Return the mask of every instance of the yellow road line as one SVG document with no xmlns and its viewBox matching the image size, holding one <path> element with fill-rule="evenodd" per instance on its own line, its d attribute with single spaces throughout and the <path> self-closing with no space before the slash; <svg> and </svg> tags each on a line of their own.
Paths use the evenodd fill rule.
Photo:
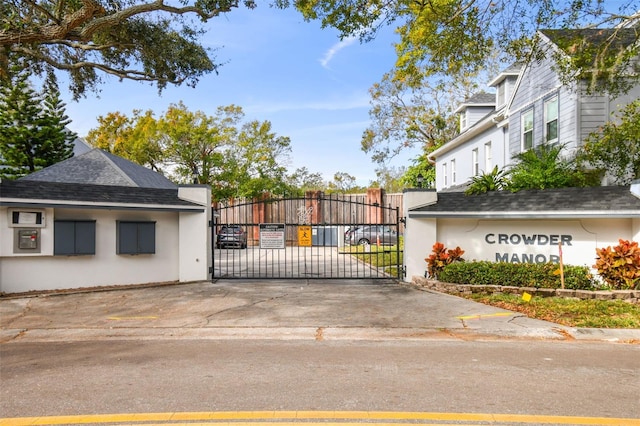
<svg viewBox="0 0 640 426">
<path fill-rule="evenodd" d="M 472 413 L 395 412 L 337 411 L 231 411 L 227 412 L 185 412 L 116 414 L 32 417 L 12 418 L 0 418 L 0 426 L 56 425 L 65 424 L 69 425 L 110 423 L 115 424 L 134 424 L 144 422 L 144 426 L 150 426 L 150 421 L 158 425 L 170 425 L 195 424 L 225 426 L 291 426 L 303 423 L 307 426 L 354 426 L 364 423 L 370 423 L 379 426 L 407 426 L 407 421 L 424 426 L 438 425 L 444 423 L 421 423 L 426 422 L 449 422 L 454 421 L 473 422 L 468 425 L 480 422 L 507 425 L 515 423 L 553 424 L 558 425 L 617 425 L 640 426 L 640 419 L 622 418 L 502 414 Z M 313 422 L 309 420 L 336 420 L 332 422 Z"/>
<path fill-rule="evenodd" d="M 156 319 L 159 317 L 155 316 L 133 316 L 131 317 L 109 317 L 106 319 L 110 320 L 114 320 L 118 321 L 123 320 L 139 320 Z"/>
<path fill-rule="evenodd" d="M 510 316 L 515 314 L 512 312 L 499 312 L 501 313 L 485 314 L 469 315 L 465 316 L 461 316 L 455 317 L 458 319 L 479 319 L 487 317 L 493 317 Z"/>
</svg>

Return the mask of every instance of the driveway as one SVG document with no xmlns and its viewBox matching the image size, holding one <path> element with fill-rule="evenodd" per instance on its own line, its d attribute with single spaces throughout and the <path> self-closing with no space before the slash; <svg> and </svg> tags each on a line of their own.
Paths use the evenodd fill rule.
<svg viewBox="0 0 640 426">
<path fill-rule="evenodd" d="M 261 281 L 220 280 L 213 282 L 203 282 L 124 289 L 18 297 L 0 299 L 0 342 L 25 341 L 62 341 L 148 339 L 302 339 L 328 340 L 335 339 L 368 340 L 405 339 L 496 339 L 505 338 L 625 340 L 640 337 L 640 330 L 612 331 L 573 329 L 548 322 L 531 319 L 520 314 L 444 294 L 423 290 L 393 281 L 365 280 L 276 280 Z"/>
</svg>

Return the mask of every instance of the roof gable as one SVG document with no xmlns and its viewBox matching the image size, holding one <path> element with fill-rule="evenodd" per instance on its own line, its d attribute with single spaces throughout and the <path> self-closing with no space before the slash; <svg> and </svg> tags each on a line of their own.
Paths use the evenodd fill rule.
<svg viewBox="0 0 640 426">
<path fill-rule="evenodd" d="M 85 153 L 68 159 L 26 176 L 18 180 L 67 183 L 124 186 L 131 187 L 176 189 L 178 186 L 162 175 L 130 161 L 98 149 L 93 149 Z"/>
<path fill-rule="evenodd" d="M 479 92 L 466 99 L 465 101 L 458 106 L 454 113 L 460 112 L 468 108 L 477 107 L 485 107 L 494 108 L 496 102 L 495 98 L 495 94 L 490 93 L 484 92 Z"/>
</svg>

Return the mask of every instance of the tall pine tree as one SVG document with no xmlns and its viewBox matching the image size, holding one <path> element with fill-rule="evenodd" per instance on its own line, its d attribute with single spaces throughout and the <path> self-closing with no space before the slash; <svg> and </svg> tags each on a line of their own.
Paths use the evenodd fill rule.
<svg viewBox="0 0 640 426">
<path fill-rule="evenodd" d="M 13 80 L 0 83 L 0 179 L 16 179 L 73 156 L 73 141 L 77 136 L 65 128 L 70 121 L 65 114 L 65 105 L 60 98 L 60 93 L 53 80 L 47 79 L 41 92 L 34 90 L 29 82 L 29 74 L 25 72 L 16 75 Z"/>
</svg>

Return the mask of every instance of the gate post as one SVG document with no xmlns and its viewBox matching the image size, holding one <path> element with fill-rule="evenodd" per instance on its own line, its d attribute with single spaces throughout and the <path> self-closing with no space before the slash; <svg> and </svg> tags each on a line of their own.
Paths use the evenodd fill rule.
<svg viewBox="0 0 640 426">
<path fill-rule="evenodd" d="M 259 228 L 255 225 L 257 224 L 270 222 L 270 218 L 267 217 L 266 210 L 266 205 L 265 201 L 269 198 L 269 194 L 262 194 L 262 195 L 253 199 L 251 205 L 251 220 L 247 220 L 245 217 L 245 221 L 253 223 L 247 231 L 251 233 L 252 239 L 256 241 L 259 240 Z"/>
<path fill-rule="evenodd" d="M 367 223 L 376 224 L 380 224 L 385 222 L 384 217 L 384 210 L 379 207 L 383 205 L 384 190 L 381 188 L 368 188 L 366 195 L 366 200 L 365 202 L 367 205 L 366 217 Z"/>
</svg>

